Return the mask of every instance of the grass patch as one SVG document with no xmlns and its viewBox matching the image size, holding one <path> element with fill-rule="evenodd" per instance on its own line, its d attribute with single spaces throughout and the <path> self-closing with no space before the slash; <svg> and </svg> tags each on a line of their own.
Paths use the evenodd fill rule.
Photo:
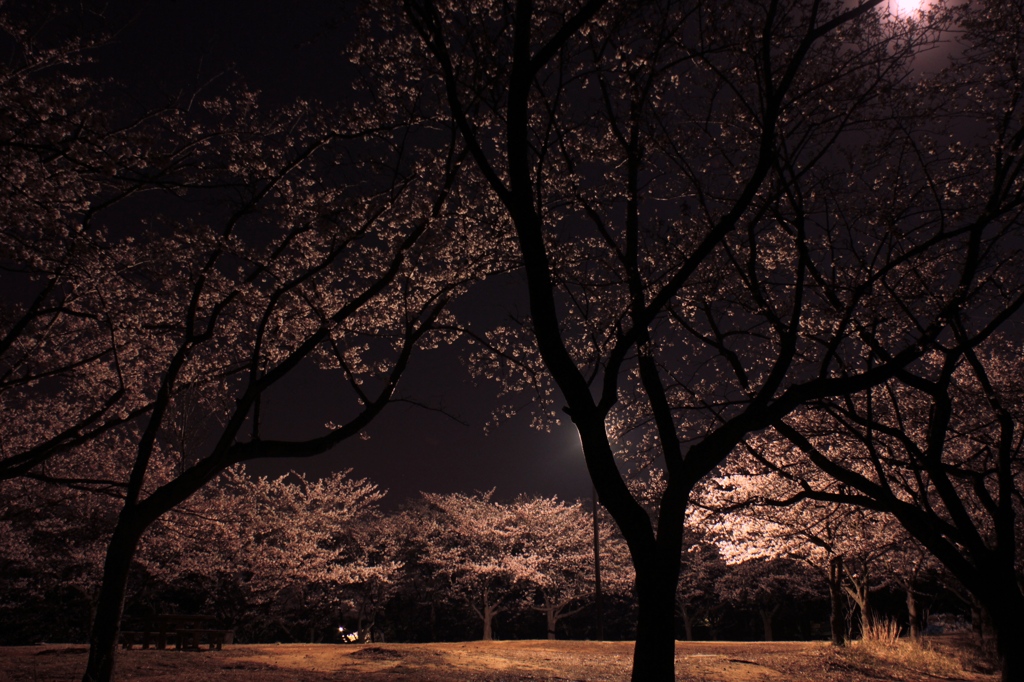
<svg viewBox="0 0 1024 682">
<path fill-rule="evenodd" d="M 935 647 L 926 639 L 902 638 L 900 629 L 894 621 L 880 621 L 873 624 L 865 631 L 863 639 L 851 642 L 847 649 L 838 651 L 839 656 L 855 666 L 878 669 L 882 668 L 909 671 L 933 677 L 958 680 L 971 677 L 972 673 L 990 672 L 991 668 L 980 660 L 972 648 Z"/>
</svg>

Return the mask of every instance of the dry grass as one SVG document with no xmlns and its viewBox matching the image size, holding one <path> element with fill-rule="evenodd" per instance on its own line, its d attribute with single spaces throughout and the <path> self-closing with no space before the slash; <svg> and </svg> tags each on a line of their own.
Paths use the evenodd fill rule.
<svg viewBox="0 0 1024 682">
<path fill-rule="evenodd" d="M 868 627 L 862 640 L 853 642 L 841 656 L 849 661 L 856 661 L 876 667 L 881 666 L 891 669 L 935 678 L 956 680 L 971 679 L 975 674 L 993 672 L 992 667 L 979 661 L 976 650 L 961 640 L 955 645 L 945 638 L 921 639 L 900 638 L 901 630 L 894 621 L 877 621 Z M 933 646 L 935 641 L 945 641 L 945 646 Z"/>
<path fill-rule="evenodd" d="M 901 629 L 895 620 L 883 619 L 877 619 L 870 622 L 863 634 L 863 642 L 880 645 L 884 647 L 893 645 L 898 643 L 901 633 Z"/>
<path fill-rule="evenodd" d="M 122 682 L 318 682 L 356 680 L 363 682 L 477 682 L 548 681 L 611 682 L 629 679 L 632 651 L 631 642 L 583 642 L 542 640 L 421 644 L 334 645 L 234 645 L 221 652 L 131 651 L 120 653 L 117 678 Z M 948 652 L 898 653 L 893 648 L 873 650 L 861 644 L 838 650 L 823 642 L 680 642 L 677 646 L 677 681 L 685 682 L 933 682 L 937 678 L 992 682 L 997 678 L 936 662 L 957 659 Z M 0 682 L 64 682 L 80 679 L 87 654 L 83 646 L 49 646 L 0 648 Z"/>
</svg>

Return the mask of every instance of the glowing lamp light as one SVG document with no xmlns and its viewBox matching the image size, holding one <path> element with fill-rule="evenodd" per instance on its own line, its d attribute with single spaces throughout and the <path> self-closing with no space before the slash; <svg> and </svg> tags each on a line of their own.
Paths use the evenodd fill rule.
<svg viewBox="0 0 1024 682">
<path fill-rule="evenodd" d="M 888 0 L 888 7 L 889 13 L 897 17 L 905 18 L 923 12 L 928 4 L 928 0 Z"/>
</svg>

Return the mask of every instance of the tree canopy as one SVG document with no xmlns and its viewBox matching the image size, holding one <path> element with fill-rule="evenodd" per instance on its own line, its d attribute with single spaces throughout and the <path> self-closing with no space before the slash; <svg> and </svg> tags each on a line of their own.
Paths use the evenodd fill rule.
<svg viewBox="0 0 1024 682">
<path fill-rule="evenodd" d="M 881 0 L 617 1 L 407 0 L 362 4 L 343 53 L 359 70 L 351 98 L 337 107 L 302 101 L 271 107 L 237 81 L 206 84 L 145 108 L 78 68 L 92 43 L 78 34 L 39 40 L 30 10 L 0 6 L 1 28 L 14 49 L 0 76 L 3 186 L 0 190 L 0 277 L 13 294 L 0 308 L 0 480 L 22 477 L 111 495 L 119 505 L 106 556 L 86 680 L 109 680 L 129 567 L 146 529 L 239 461 L 319 454 L 361 433 L 393 399 L 414 352 L 465 338 L 475 342 L 467 363 L 506 393 L 530 396 L 538 425 L 568 416 L 577 430 L 596 493 L 622 533 L 634 567 L 638 614 L 633 680 L 674 679 L 673 621 L 691 497 L 707 476 L 745 453 L 773 478 L 772 502 L 854 504 L 893 519 L 949 569 L 994 617 L 1005 680 L 1023 674 L 1019 539 L 1020 418 L 1014 384 L 1021 358 L 1013 339 L 1024 294 L 1020 241 L 1024 162 L 1021 55 L 1024 22 L 1019 2 L 936 3 L 914 16 L 893 16 Z M 455 548 L 435 562 L 476 594 L 485 631 L 496 608 L 488 581 L 520 582 L 531 568 L 515 563 L 516 543 L 499 532 L 515 512 L 481 498 L 430 499 L 452 528 L 484 524 L 494 533 L 492 571 L 459 573 Z M 338 379 L 337 414 L 319 432 L 284 438 L 266 430 L 267 393 L 301 367 L 314 367 Z M 524 278 L 528 313 L 498 325 L 452 308 L 452 301 L 492 274 L 515 271 Z M 549 586 L 537 606 L 567 609 L 571 592 Z"/>
</svg>

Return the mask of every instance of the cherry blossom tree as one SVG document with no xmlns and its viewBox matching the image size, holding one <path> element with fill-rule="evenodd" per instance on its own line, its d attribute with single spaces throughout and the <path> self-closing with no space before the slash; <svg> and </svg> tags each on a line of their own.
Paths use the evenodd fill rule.
<svg viewBox="0 0 1024 682">
<path fill-rule="evenodd" d="M 757 560 L 793 560 L 812 569 L 828 586 L 832 611 L 830 625 L 833 644 L 842 645 L 846 638 L 843 598 L 844 594 L 855 603 L 859 612 L 860 632 L 866 632 L 873 621 L 870 592 L 905 576 L 909 580 L 920 566 L 920 555 L 912 550 L 920 546 L 889 516 L 849 506 L 796 498 L 792 480 L 800 476 L 822 480 L 823 475 L 791 455 L 786 461 L 786 466 L 777 467 L 783 460 L 776 456 L 769 465 L 764 464 L 764 453 L 773 449 L 773 443 L 752 438 L 747 458 L 736 458 L 703 488 L 699 503 L 705 509 L 717 510 L 701 521 L 727 561 L 736 565 Z"/>
<path fill-rule="evenodd" d="M 842 486 L 824 487 L 802 479 L 792 492 L 796 497 L 854 504 L 892 515 L 908 532 L 930 551 L 988 612 L 995 628 L 1004 679 L 1012 679 L 1020 663 L 1016 657 L 1021 639 L 1019 612 L 1013 605 L 1021 599 L 1020 511 L 1020 483 L 1019 348 L 996 341 L 980 348 L 956 344 L 917 371 L 902 373 L 897 381 L 862 396 L 834 404 L 822 404 L 798 416 L 803 428 L 798 433 L 789 422 L 780 424 L 777 431 Z"/>
<path fill-rule="evenodd" d="M 595 596 L 595 573 L 592 519 L 579 502 L 569 505 L 552 498 L 538 497 L 518 500 L 511 507 L 523 536 L 522 554 L 529 567 L 527 579 L 538 595 L 532 608 L 545 614 L 548 639 L 556 639 L 558 621 L 583 611 Z M 602 589 L 604 594 L 629 594 L 634 579 L 625 545 L 608 524 L 598 524 Z"/>
<path fill-rule="evenodd" d="M 121 473 L 104 453 L 111 444 L 108 435 L 90 442 L 91 456 L 51 458 L 47 464 L 50 476 L 68 480 L 90 481 L 88 486 L 58 486 L 29 477 L 13 478 L 0 482 L 0 532 L 5 540 L 0 544 L 0 600 L 7 643 L 50 641 L 73 641 L 87 635 L 98 586 L 105 548 L 117 514 L 117 498 L 113 490 L 99 488 L 94 482 L 118 480 Z"/>
<path fill-rule="evenodd" d="M 524 536 L 526 529 L 519 524 L 515 513 L 509 506 L 491 501 L 493 491 L 477 495 L 421 493 L 429 506 L 429 514 L 421 520 L 417 532 L 422 549 L 423 561 L 445 580 L 453 594 L 470 608 L 482 622 L 482 640 L 493 640 L 493 621 L 496 616 L 510 609 L 524 598 L 523 588 L 533 574 L 531 557 L 524 552 Z"/>
<path fill-rule="evenodd" d="M 3 354 L 4 474 L 49 479 L 63 484 L 90 485 L 86 480 L 54 480 L 45 465 L 56 451 L 86 458 L 97 454 L 85 447 L 96 435 L 109 434 L 118 451 L 100 455 L 125 461 L 119 477 L 90 483 L 117 490 L 122 506 L 108 546 L 85 680 L 110 679 L 126 581 L 139 540 L 150 525 L 232 464 L 260 457 L 300 457 L 321 453 L 356 435 L 392 400 L 414 349 L 448 342 L 447 302 L 468 283 L 498 265 L 488 254 L 501 239 L 477 242 L 439 217 L 444 206 L 461 203 L 453 186 L 463 157 L 454 144 L 437 149 L 438 129 L 401 98 L 377 98 L 371 107 L 355 101 L 346 113 L 303 102 L 275 111 L 263 111 L 255 94 L 231 85 L 190 98 L 189 108 L 175 107 L 130 125 L 133 136 L 110 142 L 126 160 L 111 175 L 142 178 L 115 195 L 124 211 L 107 210 L 85 245 L 75 225 L 96 213 L 85 205 L 106 205 L 107 185 L 85 186 L 69 207 L 55 202 L 46 223 L 34 229 L 75 237 L 51 254 L 73 253 L 72 265 L 50 264 L 13 246 L 4 256 L 14 267 L 43 272 L 34 298 L 11 309 Z M 338 414 L 322 433 L 290 439 L 265 432 L 268 408 L 261 398 L 297 367 L 317 367 L 338 377 Z M 195 407 L 212 414 L 202 439 L 182 440 L 182 416 Z M 13 245 L 39 241 L 7 231 Z M 154 189 L 129 207 L 126 196 Z"/>
<path fill-rule="evenodd" d="M 110 679 L 128 571 L 144 530 L 233 463 L 266 456 L 302 457 L 323 452 L 358 434 L 393 399 L 413 349 L 450 341 L 452 335 L 441 333 L 449 299 L 496 263 L 478 267 L 498 240 L 472 241 L 438 217 L 443 207 L 460 203 L 453 185 L 463 158 L 444 126 L 416 109 L 417 95 L 409 89 L 362 98 L 356 91 L 344 112 L 301 101 L 274 111 L 263 109 L 256 94 L 234 83 L 201 88 L 151 110 L 116 94 L 121 85 L 96 81 L 74 70 L 89 58 L 90 41 L 71 33 L 45 41 L 49 4 L 3 3 L 0 27 L 13 50 L 1 73 L 4 179 L 0 207 L 4 218 L 0 246 L 4 287 L 16 293 L 0 309 L 0 478 L 26 477 L 116 493 L 122 506 L 108 546 L 85 679 Z M 317 367 L 338 377 L 338 414 L 323 431 L 293 440 L 267 433 L 264 395 L 297 367 Z M 116 460 L 102 478 L 67 478 L 63 472 L 88 468 L 50 465 L 55 456 Z M 209 414 L 200 438 L 189 415 Z M 88 444 L 100 436 L 110 451 L 97 451 Z"/>
<path fill-rule="evenodd" d="M 635 568 L 639 610 L 633 680 L 671 680 L 674 666 L 673 611 L 686 507 L 693 487 L 749 436 L 818 397 L 847 394 L 886 380 L 912 362 L 947 328 L 948 314 L 983 290 L 990 274 L 967 244 L 996 238 L 985 229 L 1013 214 L 1014 198 L 993 202 L 982 225 L 965 216 L 923 228 L 902 202 L 916 196 L 907 192 L 864 200 L 895 173 L 925 193 L 936 187 L 905 153 L 910 124 L 923 116 L 912 59 L 939 34 L 941 11 L 920 22 L 894 21 L 875 3 L 641 3 L 593 1 L 565 5 L 525 0 L 481 6 L 451 1 L 408 0 L 404 19 L 384 19 L 384 35 L 369 36 L 367 53 L 406 45 L 402 71 L 433 83 L 491 195 L 514 229 L 529 296 L 529 318 L 481 336 L 493 361 L 483 371 L 538 394 L 541 414 L 554 419 L 555 389 L 578 433 L 597 493 L 625 536 Z M 649 454 L 666 473 L 653 518 L 631 493 L 614 457 L 623 450 Z M 914 288 L 911 273 L 920 273 L 926 284 Z"/>
<path fill-rule="evenodd" d="M 169 585 L 185 576 L 195 576 L 205 585 L 220 586 L 205 596 L 209 599 L 219 592 L 229 592 L 236 601 L 237 618 L 244 617 L 250 632 L 283 633 L 297 641 L 337 622 L 339 613 L 347 610 L 345 594 L 358 595 L 394 581 L 401 565 L 368 538 L 381 523 L 377 506 L 384 493 L 364 479 L 352 479 L 346 470 L 313 482 L 296 473 L 274 479 L 250 477 L 240 465 L 225 471 L 218 479 L 153 525 L 143 540 L 139 555 L 145 571 L 155 580 Z"/>
<path fill-rule="evenodd" d="M 415 553 L 437 581 L 433 589 L 445 591 L 468 606 L 482 620 L 484 640 L 493 638 L 493 619 L 500 614 L 527 608 L 545 613 L 548 639 L 556 639 L 558 622 L 581 611 L 594 597 L 593 522 L 580 503 L 567 504 L 554 498 L 524 497 L 506 505 L 492 500 L 493 492 L 475 495 L 422 493 L 427 507 L 410 511 L 406 524 Z M 629 594 L 633 579 L 625 546 L 608 525 L 600 525 L 602 585 L 607 594 Z"/>
<path fill-rule="evenodd" d="M 440 633 L 447 631 L 447 616 L 450 611 L 457 611 L 461 616 L 466 608 L 460 595 L 454 594 L 447 576 L 437 572 L 424 547 L 423 529 L 437 530 L 433 518 L 436 514 L 426 499 L 421 496 L 408 501 L 400 510 L 391 514 L 389 532 L 397 559 L 403 566 L 398 589 L 390 606 L 399 610 L 402 618 L 392 618 L 392 623 L 418 640 L 437 641 L 445 637 Z M 410 616 L 416 624 L 411 626 L 407 621 Z M 459 629 L 463 633 L 469 632 L 464 629 Z"/>
<path fill-rule="evenodd" d="M 198 186 L 213 180 L 197 159 L 217 130 L 197 131 L 177 100 L 148 109 L 133 105 L 115 84 L 84 74 L 104 36 L 85 27 L 88 12 L 58 3 L 6 2 L 0 9 L 0 31 L 9 55 L 0 66 L 0 166 L 4 180 L 0 188 L 0 281 L 5 291 L 0 316 L 0 479 L 24 475 L 47 477 L 42 465 L 50 457 L 129 423 L 145 410 L 151 399 L 124 373 L 118 371 L 119 355 L 153 353 L 154 339 L 140 334 L 128 351 L 119 324 L 126 316 L 127 288 L 116 297 L 109 283 L 124 281 L 122 255 L 108 237 L 119 216 L 143 196 Z"/>
<path fill-rule="evenodd" d="M 302 639 L 338 622 L 339 616 L 396 580 L 402 564 L 395 560 L 377 505 L 384 494 L 374 485 L 340 472 L 315 482 L 295 474 L 274 479 L 254 479 L 239 465 L 224 472 L 218 479 L 153 524 L 141 541 L 132 566 L 137 577 L 128 594 L 136 617 L 149 616 L 162 594 L 192 592 L 207 609 L 248 637 Z M 0 519 L 11 541 L 3 547 L 4 591 L 13 615 L 23 614 L 53 592 L 78 593 L 91 603 L 100 584 L 106 543 L 117 520 L 118 498 L 100 493 L 93 487 L 81 490 L 56 487 L 27 477 L 6 481 L 0 488 L 4 505 Z M 78 465 L 105 461 L 98 457 L 71 460 Z M 88 626 L 85 613 L 78 628 Z M 89 479 L 98 479 L 96 472 L 88 472 Z M 59 617 L 47 611 L 43 617 Z"/>
<path fill-rule="evenodd" d="M 841 400 L 825 401 L 788 420 L 779 420 L 774 429 L 847 489 L 833 492 L 809 485 L 805 496 L 854 503 L 894 515 L 990 613 L 995 630 L 1004 681 L 1024 676 L 1024 632 L 1020 620 L 1020 477 L 1018 388 L 1012 379 L 1020 371 L 1019 349 L 999 337 L 1000 330 L 1011 336 L 1017 332 L 1016 316 L 1022 303 L 1019 234 L 1024 185 L 1022 177 L 1021 71 L 1019 67 L 1024 29 L 1019 6 L 984 2 L 954 8 L 960 25 L 956 57 L 929 84 L 936 114 L 930 121 L 945 121 L 941 135 L 919 131 L 904 142 L 908 152 L 925 154 L 916 164 L 928 173 L 928 184 L 906 182 L 913 176 L 892 172 L 904 187 L 929 187 L 914 198 L 914 214 L 921 225 L 952 225 L 972 236 L 963 244 L 965 259 L 978 259 L 970 279 L 982 285 L 972 291 L 961 281 L 962 304 L 948 310 L 948 331 L 929 354 L 882 387 Z M 915 286 L 938 281 L 922 269 L 906 284 Z M 996 234 L 1008 236 L 998 247 L 989 239 Z"/>
<path fill-rule="evenodd" d="M 386 607 L 403 588 L 405 558 L 401 553 L 401 537 L 404 530 L 401 520 L 396 515 L 374 512 L 346 528 L 343 535 L 352 556 L 364 567 L 357 580 L 346 583 L 340 592 L 344 617 L 355 621 L 355 631 L 360 641 L 374 641 L 382 631 L 378 622 Z"/>
<path fill-rule="evenodd" d="M 683 620 L 684 634 L 687 641 L 694 640 L 694 627 L 699 621 L 707 619 L 718 603 L 716 583 L 724 574 L 726 567 L 717 547 L 713 543 L 690 537 L 686 543 L 687 549 L 682 558 L 680 577 L 676 594 L 676 611 Z M 692 527 L 687 532 L 692 535 L 694 531 Z"/>
<path fill-rule="evenodd" d="M 820 593 L 811 574 L 806 567 L 790 559 L 751 559 L 730 565 L 715 583 L 716 590 L 721 601 L 736 608 L 753 610 L 760 620 L 764 641 L 774 641 L 774 618 L 786 604 L 806 602 Z"/>
<path fill-rule="evenodd" d="M 137 267 L 130 272 L 142 280 L 154 319 L 135 322 L 158 331 L 164 345 L 158 357 L 144 357 L 131 369 L 153 391 L 124 495 L 124 505 L 110 545 L 85 679 L 109 679 L 124 586 L 134 549 L 146 527 L 183 501 L 231 464 L 261 457 L 300 457 L 319 454 L 360 433 L 392 399 L 414 349 L 443 341 L 432 328 L 463 281 L 475 276 L 464 242 L 449 231 L 442 240 L 431 235 L 438 209 L 446 202 L 459 159 L 452 153 L 422 158 L 406 147 L 408 136 L 399 132 L 377 135 L 362 117 L 355 131 L 340 130 L 306 105 L 271 118 L 271 127 L 230 140 L 226 172 L 235 176 L 243 189 L 240 203 L 225 212 L 172 226 L 137 247 L 154 256 L 153 273 Z M 269 409 L 261 398 L 294 368 L 312 363 L 337 374 L 340 398 L 350 401 L 323 433 L 292 440 L 261 431 Z M 162 455 L 189 463 L 180 474 L 160 481 L 149 470 L 169 444 L 161 441 L 176 401 L 194 399 L 197 389 L 209 404 L 227 405 L 201 454 Z M 343 147 L 349 138 L 382 146 L 376 158 L 404 160 L 393 169 L 360 157 L 348 159 Z"/>
</svg>

